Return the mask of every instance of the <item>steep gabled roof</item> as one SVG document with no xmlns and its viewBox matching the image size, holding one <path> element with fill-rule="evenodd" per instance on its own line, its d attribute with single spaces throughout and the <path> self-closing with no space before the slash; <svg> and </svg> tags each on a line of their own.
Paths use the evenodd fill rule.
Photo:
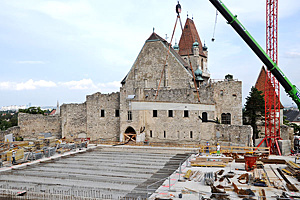
<svg viewBox="0 0 300 200">
<path fill-rule="evenodd" d="M 192 49 L 193 45 L 193 44 L 197 39 L 197 41 L 199 44 L 199 54 L 206 57 L 204 53 L 203 52 L 202 44 L 200 38 L 193 20 L 188 18 L 187 18 L 179 43 L 179 54 L 182 56 L 192 55 L 193 53 Z"/>
<path fill-rule="evenodd" d="M 288 121 L 293 122 L 300 122 L 300 112 L 297 110 L 288 110 L 284 115 L 286 116 Z"/>
<path fill-rule="evenodd" d="M 189 66 L 185 60 L 172 48 L 172 45 L 170 48 L 170 54 L 171 54 L 178 60 L 180 64 L 182 64 L 187 71 L 192 75 L 192 73 L 189 67 Z M 164 39 L 154 32 L 150 35 L 150 37 L 146 40 L 146 44 L 148 42 L 160 41 L 167 47 L 165 48 L 169 48 L 169 43 Z M 121 82 L 121 84 L 125 84 L 126 82 L 126 81 L 128 74 L 127 74 Z"/>
<path fill-rule="evenodd" d="M 265 84 L 267 76 L 267 71 L 266 73 L 265 67 L 262 67 L 262 68 L 256 82 L 255 87 L 256 88 L 260 91 L 264 92 L 263 93 L 264 95 L 265 91 Z M 284 107 L 281 103 L 280 101 L 280 108 L 283 109 Z"/>
<path fill-rule="evenodd" d="M 150 37 L 145 41 L 147 42 L 156 41 L 160 40 L 168 49 L 169 47 L 169 43 L 164 39 L 154 32 L 153 32 Z M 170 48 L 170 53 L 174 55 L 185 68 L 188 68 L 189 66 L 184 59 L 172 48 L 172 44 Z"/>
</svg>

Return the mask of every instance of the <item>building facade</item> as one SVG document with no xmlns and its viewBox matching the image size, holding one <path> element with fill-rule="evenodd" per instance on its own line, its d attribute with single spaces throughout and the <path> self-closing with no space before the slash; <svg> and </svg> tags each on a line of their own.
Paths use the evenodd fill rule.
<svg viewBox="0 0 300 200">
<path fill-rule="evenodd" d="M 52 123 L 53 126 L 60 126 L 52 129 L 61 131 L 61 137 L 72 138 L 87 137 L 93 140 L 127 141 L 140 142 L 144 141 L 170 143 L 205 143 L 209 141 L 213 144 L 218 142 L 224 144 L 251 145 L 252 127 L 242 125 L 242 81 L 234 80 L 231 75 L 220 81 L 211 80 L 207 64 L 208 58 L 208 48 L 202 44 L 193 20 L 187 19 L 179 44 L 169 48 L 169 43 L 153 32 L 146 41 L 128 73 L 122 81 L 122 85 L 119 92 L 108 94 L 95 93 L 86 97 L 86 102 L 79 104 L 63 104 L 60 109 L 59 123 Z M 23 123 L 20 127 L 20 134 L 25 136 L 34 132 L 32 123 L 30 126 Z M 50 127 L 45 125 L 45 132 L 51 132 Z M 28 118 L 28 115 L 20 115 L 20 118 Z"/>
</svg>

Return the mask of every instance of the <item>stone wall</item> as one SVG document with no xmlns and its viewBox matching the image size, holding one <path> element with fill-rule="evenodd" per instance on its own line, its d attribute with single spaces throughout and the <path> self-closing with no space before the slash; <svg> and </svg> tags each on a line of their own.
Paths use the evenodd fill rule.
<svg viewBox="0 0 300 200">
<path fill-rule="evenodd" d="M 87 96 L 86 104 L 87 108 L 87 135 L 93 140 L 99 139 L 104 140 L 108 140 L 117 141 L 119 140 L 120 126 L 120 117 L 116 116 L 116 112 L 120 112 L 120 93 L 102 94 L 98 92 L 92 95 Z M 101 110 L 103 110 L 104 116 L 101 116 Z"/>
<path fill-rule="evenodd" d="M 60 138 L 61 136 L 61 121 L 59 116 L 47 116 L 40 114 L 35 114 L 19 113 L 18 116 L 18 125 L 20 128 L 19 136 L 20 136 L 24 138 L 37 138 L 39 133 L 42 133 L 49 132 L 54 136 Z"/>
<path fill-rule="evenodd" d="M 141 51 L 132 67 L 129 72 L 127 76 L 126 81 L 127 95 L 134 95 L 135 92 L 134 89 L 139 88 L 157 88 L 161 77 L 161 73 L 163 69 L 168 49 L 161 41 L 147 41 Z M 191 85 L 193 85 L 192 80 L 192 76 L 189 72 L 178 60 L 171 52 L 168 58 L 167 65 L 164 70 L 164 76 L 161 83 L 160 88 L 169 88 L 173 89 L 182 88 L 190 88 Z"/>
<path fill-rule="evenodd" d="M 253 146 L 252 141 L 253 128 L 249 125 L 245 125 L 241 126 L 237 125 L 227 125 L 219 124 L 215 126 L 215 137 L 214 135 L 215 140 L 214 143 L 216 144 L 217 142 L 224 146 L 226 145 L 231 146 L 229 145 L 236 146 Z"/>
<path fill-rule="evenodd" d="M 230 113 L 231 115 L 231 125 L 237 125 L 241 126 L 243 124 L 242 119 L 242 82 L 240 81 L 228 80 L 223 80 L 225 81 L 220 81 L 212 83 L 212 87 L 214 88 L 214 99 L 216 103 L 216 116 L 221 122 L 221 114 L 224 113 Z"/>
<path fill-rule="evenodd" d="M 280 128 L 280 133 L 281 131 L 280 135 L 283 141 L 284 140 L 289 140 L 291 144 L 292 149 L 294 146 L 294 131 L 293 127 L 290 127 L 285 125 L 281 125 Z M 260 138 L 264 138 L 265 136 L 265 126 L 258 126 L 258 130 L 260 131 L 259 136 Z M 257 140 L 255 144 L 256 145 L 258 145 L 261 140 Z M 263 145 L 266 146 L 265 141 Z"/>
<path fill-rule="evenodd" d="M 6 130 L 2 131 L 0 131 L 0 139 L 2 142 L 5 138 L 5 135 L 12 134 L 13 134 L 14 137 L 19 136 L 20 136 L 20 127 L 18 126 L 13 126 L 15 127 L 11 127 Z"/>
<path fill-rule="evenodd" d="M 87 118 L 86 103 L 81 103 L 83 104 L 63 104 L 60 109 L 61 119 L 61 125 L 62 137 L 71 138 L 77 138 L 79 133 L 87 133 L 87 123 L 86 125 Z"/>
</svg>

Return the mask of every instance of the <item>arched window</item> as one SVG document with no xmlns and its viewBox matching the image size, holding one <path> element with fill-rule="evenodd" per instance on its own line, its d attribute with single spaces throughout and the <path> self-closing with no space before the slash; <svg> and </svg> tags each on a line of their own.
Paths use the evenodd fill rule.
<svg viewBox="0 0 300 200">
<path fill-rule="evenodd" d="M 201 66 L 202 72 L 204 67 L 203 61 L 203 57 L 201 60 Z"/>
<path fill-rule="evenodd" d="M 203 112 L 202 115 L 202 122 L 207 122 L 208 118 L 207 112 Z"/>
<path fill-rule="evenodd" d="M 221 123 L 224 124 L 231 124 L 231 114 L 230 113 L 224 114 L 226 113 L 222 113 L 221 116 Z"/>
</svg>

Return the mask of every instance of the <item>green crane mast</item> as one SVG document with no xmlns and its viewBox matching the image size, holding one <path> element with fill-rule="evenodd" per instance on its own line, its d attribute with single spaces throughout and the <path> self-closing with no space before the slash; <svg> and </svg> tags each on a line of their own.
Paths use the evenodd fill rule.
<svg viewBox="0 0 300 200">
<path fill-rule="evenodd" d="M 268 70 L 272 73 L 282 86 L 285 90 L 286 92 L 292 99 L 297 105 L 300 110 L 300 92 L 298 88 L 290 82 L 288 78 L 285 75 L 279 68 L 275 62 L 271 59 L 263 49 L 255 40 L 237 18 L 237 16 L 232 14 L 229 10 L 224 4 L 221 0 L 209 0 L 215 7 L 223 16 L 233 28 L 242 38 L 266 66 Z"/>
</svg>

